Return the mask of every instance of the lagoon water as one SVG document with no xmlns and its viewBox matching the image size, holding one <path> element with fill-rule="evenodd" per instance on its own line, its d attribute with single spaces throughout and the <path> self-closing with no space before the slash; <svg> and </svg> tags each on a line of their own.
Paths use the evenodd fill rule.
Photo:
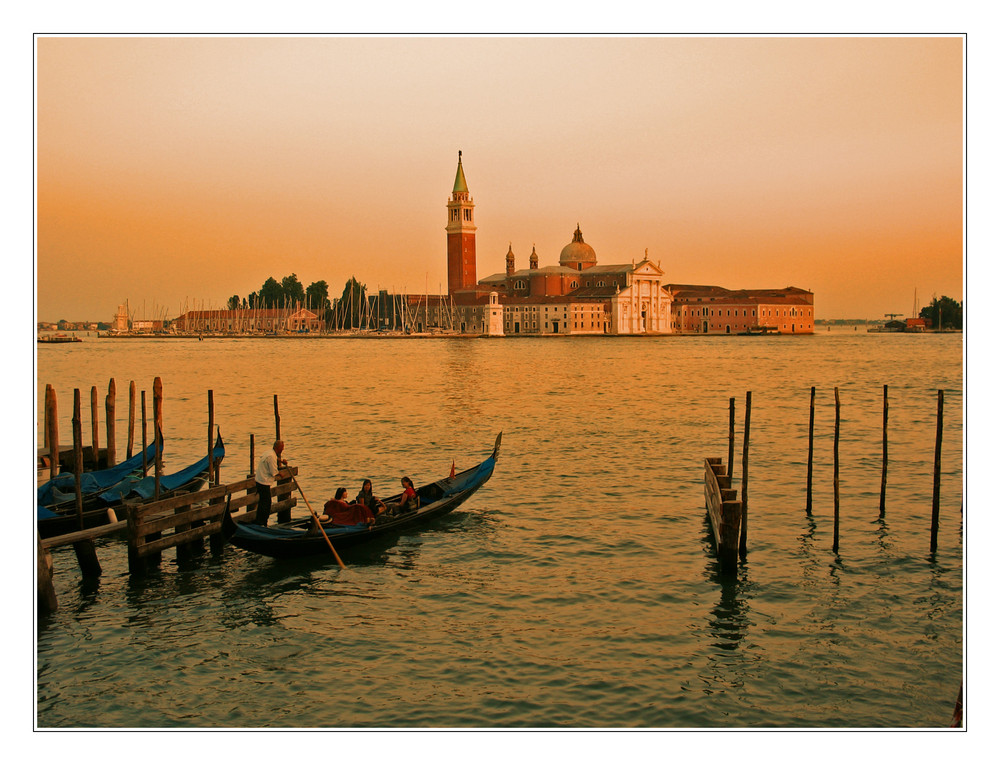
<svg viewBox="0 0 1000 765">
<path fill-rule="evenodd" d="M 519 338 L 515 339 L 238 339 L 100 340 L 37 349 L 39 407 L 48 382 L 58 391 L 61 439 L 70 439 L 73 388 L 80 388 L 88 423 L 90 387 L 117 382 L 119 455 L 124 454 L 129 380 L 151 395 L 154 377 L 163 379 L 167 472 L 205 453 L 208 389 L 227 448 L 223 481 L 246 477 L 251 433 L 259 450 L 274 437 L 273 396 L 277 393 L 287 458 L 300 467 L 300 485 L 315 507 L 342 485 L 354 492 L 366 476 L 388 495 L 405 473 L 421 484 L 483 459 L 502 430 L 502 453 L 492 480 L 456 512 L 429 528 L 348 557 L 342 572 L 331 558 L 280 563 L 230 547 L 180 568 L 168 551 L 158 572 L 140 581 L 130 579 L 122 541 L 98 542 L 104 573 L 96 583 L 81 581 L 71 547 L 53 552 L 59 611 L 38 621 L 36 726 L 43 728 L 308 727 L 385 728 L 935 728 L 948 726 L 963 675 L 963 347 L 961 335 L 906 336 L 823 330 L 810 337 Z M 736 470 L 740 476 L 745 392 L 752 391 L 748 494 L 748 554 L 735 576 L 722 575 L 713 555 L 702 490 L 704 456 L 727 456 L 729 397 L 737 399 Z M 929 554 L 937 390 L 946 390 L 938 553 Z M 839 553 L 832 552 L 834 387 L 841 395 Z M 804 513 L 810 385 L 817 389 L 813 514 Z M 885 518 L 879 518 L 883 384 L 890 395 L 888 487 Z"/>
</svg>

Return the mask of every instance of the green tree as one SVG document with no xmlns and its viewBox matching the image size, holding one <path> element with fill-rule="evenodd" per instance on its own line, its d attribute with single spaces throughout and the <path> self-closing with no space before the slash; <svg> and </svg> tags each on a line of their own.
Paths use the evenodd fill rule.
<svg viewBox="0 0 1000 765">
<path fill-rule="evenodd" d="M 305 291 L 307 305 L 313 310 L 318 312 L 321 315 L 330 309 L 330 303 L 328 291 L 328 285 L 325 279 L 311 283 Z"/>
<path fill-rule="evenodd" d="M 963 329 L 963 304 L 947 296 L 943 296 L 939 299 L 935 296 L 932 300 L 930 305 L 921 309 L 919 316 L 924 319 L 929 327 L 935 329 L 939 328 L 946 329 Z"/>
<path fill-rule="evenodd" d="M 227 306 L 229 310 L 237 310 L 240 306 L 240 299 L 238 295 L 232 295 L 227 302 Z"/>
<path fill-rule="evenodd" d="M 281 285 L 284 297 L 286 307 L 290 308 L 294 308 L 296 303 L 304 301 L 305 295 L 304 289 L 297 277 L 293 272 L 291 275 L 283 278 Z"/>
<path fill-rule="evenodd" d="M 269 277 L 262 286 L 257 296 L 257 308 L 280 308 L 282 304 L 282 300 L 284 296 L 284 291 L 282 287 L 273 277 Z"/>
<path fill-rule="evenodd" d="M 356 328 L 360 326 L 362 312 L 360 308 L 366 299 L 366 286 L 360 284 L 353 275 L 345 284 L 343 292 L 336 308 L 336 322 L 338 327 L 349 328 Z"/>
</svg>

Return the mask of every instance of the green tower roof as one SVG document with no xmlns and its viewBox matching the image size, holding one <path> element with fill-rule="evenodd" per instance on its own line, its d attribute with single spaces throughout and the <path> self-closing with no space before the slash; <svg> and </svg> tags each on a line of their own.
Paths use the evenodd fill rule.
<svg viewBox="0 0 1000 765">
<path fill-rule="evenodd" d="M 468 188 L 461 160 L 462 151 L 459 151 L 459 159 L 453 193 L 468 193 Z"/>
</svg>

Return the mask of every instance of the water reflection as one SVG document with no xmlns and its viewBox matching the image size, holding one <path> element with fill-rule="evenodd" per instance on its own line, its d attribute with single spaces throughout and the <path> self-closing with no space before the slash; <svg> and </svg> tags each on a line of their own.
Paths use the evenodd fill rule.
<svg viewBox="0 0 1000 765">
<path fill-rule="evenodd" d="M 705 571 L 707 580 L 713 585 L 719 588 L 719 600 L 709 614 L 708 623 L 708 632 L 713 640 L 712 645 L 725 651 L 735 651 L 746 637 L 751 623 L 748 616 L 750 609 L 746 584 L 746 565 L 743 561 L 736 572 L 723 571 L 715 553 L 714 538 L 709 521 L 706 514 L 704 521 L 704 546 L 709 559 L 706 564 Z"/>
<path fill-rule="evenodd" d="M 888 522 L 881 517 L 872 522 L 877 526 L 876 537 L 878 541 L 878 547 L 883 552 L 889 552 L 894 548 Z"/>
<path fill-rule="evenodd" d="M 731 574 L 722 572 L 717 563 L 710 568 L 709 580 L 719 587 L 719 601 L 710 613 L 708 623 L 713 646 L 726 651 L 736 651 L 747 636 L 751 623 L 749 618 L 750 608 L 748 593 L 744 579 L 745 573 Z"/>
</svg>

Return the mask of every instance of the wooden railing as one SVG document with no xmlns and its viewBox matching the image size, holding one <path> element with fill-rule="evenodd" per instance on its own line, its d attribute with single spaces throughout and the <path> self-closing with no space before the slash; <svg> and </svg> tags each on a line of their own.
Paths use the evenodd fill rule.
<svg viewBox="0 0 1000 765">
<path fill-rule="evenodd" d="M 734 571 L 737 566 L 741 526 L 742 502 L 736 498 L 737 491 L 731 487 L 732 479 L 726 474 L 721 458 L 705 458 L 705 497 L 706 509 L 711 522 L 717 553 L 722 569 L 726 571 Z"/>
</svg>

